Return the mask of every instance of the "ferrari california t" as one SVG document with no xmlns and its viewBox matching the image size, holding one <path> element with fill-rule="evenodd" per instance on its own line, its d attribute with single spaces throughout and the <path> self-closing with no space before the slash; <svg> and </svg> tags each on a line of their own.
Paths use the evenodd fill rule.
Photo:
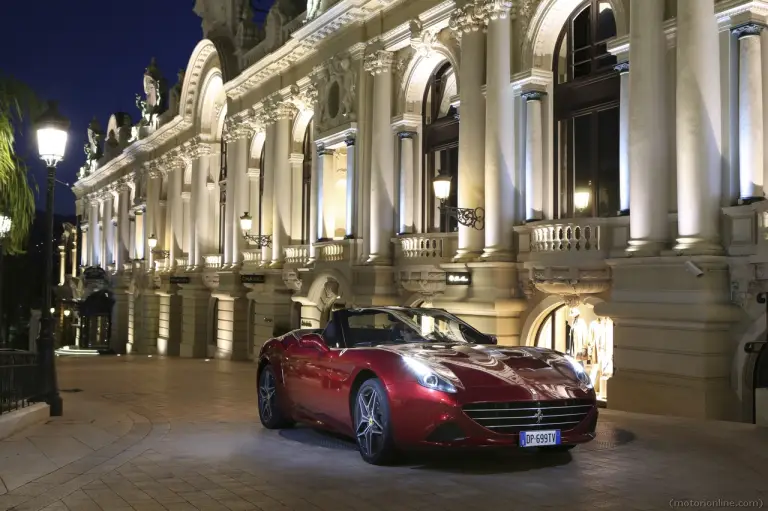
<svg viewBox="0 0 768 511">
<path fill-rule="evenodd" d="M 513 447 L 563 451 L 594 438 L 598 413 L 595 393 L 588 375 L 577 361 L 561 353 L 538 347 L 499 347 L 495 337 L 480 332 L 445 310 L 420 308 L 376 307 L 336 310 L 324 330 L 299 329 L 267 341 L 260 351 L 258 369 L 258 405 L 261 423 L 268 429 L 288 428 L 298 421 L 354 437 L 364 461 L 374 464 L 389 464 L 399 452 L 427 447 Z"/>
</svg>

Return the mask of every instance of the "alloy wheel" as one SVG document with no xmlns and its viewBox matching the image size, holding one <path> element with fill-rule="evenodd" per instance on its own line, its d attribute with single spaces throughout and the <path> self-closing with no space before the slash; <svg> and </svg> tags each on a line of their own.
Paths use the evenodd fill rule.
<svg viewBox="0 0 768 511">
<path fill-rule="evenodd" d="M 384 441 L 384 431 L 382 413 L 382 406 L 379 394 L 375 388 L 366 385 L 358 395 L 357 402 L 357 414 L 356 435 L 358 443 L 364 455 L 369 457 L 375 455 L 382 448 Z"/>
<path fill-rule="evenodd" d="M 266 422 L 268 422 L 272 419 L 275 402 L 276 389 L 274 376 L 271 370 L 266 370 L 263 375 L 261 384 L 259 388 L 259 402 L 262 419 Z"/>
</svg>

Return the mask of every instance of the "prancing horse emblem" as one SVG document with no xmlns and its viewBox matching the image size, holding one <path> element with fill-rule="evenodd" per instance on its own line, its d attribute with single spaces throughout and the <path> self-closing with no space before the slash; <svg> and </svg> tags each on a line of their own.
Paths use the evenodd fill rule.
<svg viewBox="0 0 768 511">
<path fill-rule="evenodd" d="M 544 418 L 544 417 L 543 413 L 541 409 L 537 409 L 537 411 L 535 415 L 534 416 L 535 419 L 537 424 L 541 424 Z"/>
</svg>

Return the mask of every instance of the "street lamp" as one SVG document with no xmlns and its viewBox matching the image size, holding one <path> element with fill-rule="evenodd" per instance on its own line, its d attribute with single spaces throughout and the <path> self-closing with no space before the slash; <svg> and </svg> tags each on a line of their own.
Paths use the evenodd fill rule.
<svg viewBox="0 0 768 511">
<path fill-rule="evenodd" d="M 2 287 L 3 265 L 4 249 L 3 242 L 9 234 L 12 226 L 12 221 L 10 217 L 0 214 L 0 345 L 4 346 L 5 344 L 4 309 L 3 311 L 2 295 L 3 285 Z"/>
<path fill-rule="evenodd" d="M 439 211 L 447 217 L 455 217 L 457 221 L 461 225 L 478 230 L 484 230 L 484 210 L 482 207 L 474 208 L 460 208 L 446 205 L 446 202 L 450 195 L 451 187 L 451 176 L 442 174 L 437 176 L 433 180 L 433 189 L 436 197 L 440 202 Z"/>
<path fill-rule="evenodd" d="M 152 254 L 159 258 L 164 259 L 168 257 L 170 253 L 169 251 L 160 249 L 156 249 L 158 242 L 157 237 L 153 234 L 149 236 L 147 241 L 149 247 Z"/>
<path fill-rule="evenodd" d="M 245 239 L 255 243 L 258 248 L 268 247 L 272 247 L 272 239 L 271 235 L 254 235 L 249 233 L 253 224 L 253 220 L 249 213 L 245 212 L 240 218 L 240 225 L 243 232 L 243 236 Z"/>
<path fill-rule="evenodd" d="M 55 166 L 64 159 L 70 121 L 59 113 L 55 102 L 49 101 L 47 110 L 38 118 L 35 124 L 40 158 L 46 163 L 47 169 L 46 230 L 44 282 L 44 297 L 42 310 L 41 327 L 38 343 L 38 362 L 40 371 L 41 395 L 49 405 L 51 416 L 61 416 L 63 412 L 63 403 L 59 393 L 55 366 L 53 333 L 51 284 L 53 249 L 53 216 L 55 176 Z"/>
<path fill-rule="evenodd" d="M 67 309 L 63 311 L 63 313 L 65 317 L 69 317 L 71 314 L 71 310 Z"/>
</svg>

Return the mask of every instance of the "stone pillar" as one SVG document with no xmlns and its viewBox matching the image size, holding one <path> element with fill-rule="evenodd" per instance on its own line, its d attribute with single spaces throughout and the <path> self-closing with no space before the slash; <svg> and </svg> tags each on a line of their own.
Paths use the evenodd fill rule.
<svg viewBox="0 0 768 511">
<path fill-rule="evenodd" d="M 200 251 L 200 245 L 202 234 L 202 226 L 199 226 L 198 221 L 201 215 L 199 211 L 205 211 L 203 205 L 203 201 L 205 190 L 205 175 L 202 170 L 204 158 L 196 154 L 197 158 L 192 163 L 192 177 L 190 189 L 190 197 L 188 206 L 189 212 L 187 227 L 187 234 L 189 249 L 189 253 L 188 266 L 197 268 L 203 265 L 202 255 Z"/>
<path fill-rule="evenodd" d="M 89 243 L 90 265 L 97 266 L 101 264 L 101 260 L 99 256 L 100 238 L 99 234 L 100 229 L 99 224 L 99 202 L 96 200 L 91 200 L 91 213 L 89 217 L 89 224 L 90 230 Z"/>
<path fill-rule="evenodd" d="M 63 286 L 65 282 L 66 260 L 66 245 L 58 245 L 59 255 L 59 281 L 58 285 Z"/>
<path fill-rule="evenodd" d="M 317 250 L 315 244 L 320 237 L 318 234 L 319 218 L 321 216 L 319 212 L 319 206 L 322 200 L 318 196 L 318 190 L 322 190 L 319 186 L 319 156 L 314 155 L 312 159 L 311 166 L 310 196 L 309 241 L 310 245 L 309 252 L 310 261 L 314 261 L 317 257 Z M 314 120 L 311 123 L 310 147 L 315 148 L 314 141 Z"/>
<path fill-rule="evenodd" d="M 169 237 L 169 249 L 171 268 L 176 266 L 176 260 L 182 257 L 183 245 L 183 201 L 182 197 L 183 171 L 181 167 L 172 168 L 168 173 L 168 204 L 169 212 L 166 224 L 166 231 Z"/>
<path fill-rule="evenodd" d="M 247 176 L 248 176 L 250 194 L 248 211 L 254 219 L 254 222 L 252 232 L 258 233 L 259 227 L 258 220 L 258 216 L 261 206 L 261 202 L 260 189 L 262 176 L 260 168 L 249 168 Z"/>
<path fill-rule="evenodd" d="M 129 212 L 129 248 L 130 258 L 131 262 L 137 258 L 136 233 L 136 223 L 135 212 Z"/>
<path fill-rule="evenodd" d="M 127 291 L 126 287 L 122 286 L 116 289 L 113 296 L 115 301 L 112 312 L 111 325 L 110 346 L 116 353 L 121 354 L 126 352 L 126 346 L 128 341 L 129 323 L 130 296 Z"/>
<path fill-rule="evenodd" d="M 764 158 L 763 74 L 761 43 L 761 33 L 764 27 L 758 24 L 752 23 L 735 28 L 733 32 L 738 37 L 739 51 L 739 170 L 740 182 L 740 203 L 748 204 L 755 201 L 764 199 L 764 175 L 765 171 Z"/>
<path fill-rule="evenodd" d="M 122 271 L 125 263 L 129 262 L 130 258 L 130 226 L 131 228 L 129 214 L 130 189 L 126 184 L 119 189 L 120 195 L 118 206 L 118 238 L 117 261 L 118 269 Z"/>
<path fill-rule="evenodd" d="M 103 216 L 102 221 L 104 235 L 102 244 L 103 248 L 103 260 L 102 264 L 105 269 L 107 265 L 113 264 L 114 260 L 114 255 L 113 251 L 114 247 L 113 203 L 114 200 L 110 192 L 105 200 L 103 206 Z"/>
<path fill-rule="evenodd" d="M 194 231 L 189 228 L 192 223 L 191 200 L 191 192 L 187 191 L 183 191 L 181 196 L 182 200 L 182 212 L 183 220 L 182 224 L 183 228 L 183 253 L 187 253 L 187 266 L 192 266 L 193 262 L 193 251 L 192 244 L 194 237 Z"/>
<path fill-rule="evenodd" d="M 76 236 L 74 236 L 72 240 L 71 256 L 70 260 L 71 264 L 71 268 L 70 269 L 72 278 L 77 276 L 77 249 L 78 245 Z"/>
<path fill-rule="evenodd" d="M 668 235 L 668 211 L 663 198 L 668 197 L 668 152 L 666 84 L 666 38 L 664 32 L 664 0 L 652 0 L 631 3 L 630 52 L 632 71 L 628 76 L 629 84 L 629 150 L 630 237 L 628 251 L 651 255 L 658 254 L 665 245 Z M 719 51 L 717 44 L 717 31 L 714 25 L 714 13 L 711 13 L 711 26 L 703 30 L 714 29 L 713 38 L 715 53 Z M 687 57 L 678 60 L 678 72 L 689 63 Z M 700 86 L 689 83 L 693 88 L 684 93 L 689 95 Z M 719 64 L 715 68 L 719 76 Z M 720 130 L 719 120 L 716 129 Z"/>
<path fill-rule="evenodd" d="M 414 205 L 413 196 L 415 188 L 414 163 L 414 139 L 417 134 L 412 131 L 402 131 L 397 134 L 400 141 L 400 183 L 399 226 L 398 233 L 409 233 L 413 232 L 414 224 Z"/>
<path fill-rule="evenodd" d="M 334 171 L 333 166 L 333 157 L 334 151 L 322 146 L 318 148 L 317 158 L 318 192 L 318 239 L 329 239 L 333 237 L 333 199 L 334 186 L 333 175 Z"/>
<path fill-rule="evenodd" d="M 677 0 L 677 99 L 676 119 L 678 215 L 678 236 L 675 251 L 691 254 L 722 254 L 719 229 L 722 188 L 720 66 L 718 32 L 714 9 L 714 0 Z M 630 144 L 634 146 L 636 137 L 631 133 Z M 638 174 L 637 168 L 630 163 L 634 175 Z M 641 191 L 637 189 L 632 198 L 639 196 Z M 649 200 L 655 200 L 654 194 L 649 194 Z M 633 83 L 632 94 L 637 93 Z M 649 104 L 641 103 L 643 109 Z"/>
<path fill-rule="evenodd" d="M 484 187 L 485 149 L 485 102 L 482 92 L 482 87 L 484 80 L 485 55 L 482 12 L 473 4 L 468 4 L 454 11 L 449 22 L 451 28 L 461 36 L 461 65 L 458 79 L 461 86 L 460 97 L 459 156 L 458 182 L 451 184 L 457 187 L 459 208 L 475 209 L 485 204 Z M 482 251 L 484 243 L 483 232 L 469 227 L 459 225 L 458 250 L 455 258 L 458 262 L 476 259 Z"/>
<path fill-rule="evenodd" d="M 173 289 L 178 287 L 175 285 L 171 285 L 171 292 L 158 292 L 158 327 L 157 354 L 165 356 L 179 356 L 182 339 L 182 300 Z"/>
<path fill-rule="evenodd" d="M 274 174 L 273 187 L 273 230 L 271 267 L 276 268 L 282 267 L 285 257 L 284 250 L 289 238 L 291 222 L 291 205 L 295 199 L 291 184 L 290 153 L 290 132 L 291 124 L 296 112 L 296 108 L 292 103 L 282 102 L 277 107 L 275 113 L 276 118 L 275 133 L 275 157 L 273 161 Z"/>
<path fill-rule="evenodd" d="M 137 209 L 135 212 L 135 236 L 136 258 L 141 260 L 145 259 L 146 236 L 144 226 L 144 213 L 143 209 Z"/>
<path fill-rule="evenodd" d="M 248 323 L 249 300 L 244 297 L 219 298 L 217 302 L 218 309 L 217 314 L 218 319 L 217 332 L 217 347 L 215 355 L 216 359 L 239 360 L 248 360 L 248 337 L 247 339 Z"/>
<path fill-rule="evenodd" d="M 89 227 L 88 224 L 82 224 L 80 227 L 82 243 L 81 258 L 81 266 L 86 267 L 90 266 L 90 244 L 91 240 L 88 231 Z"/>
<path fill-rule="evenodd" d="M 273 197 L 274 181 L 276 170 L 275 162 L 276 154 L 275 150 L 276 128 L 276 124 L 272 123 L 267 125 L 265 142 L 266 146 L 265 152 L 266 166 L 262 162 L 262 168 L 261 177 L 264 181 L 263 187 L 264 191 L 262 198 L 261 198 L 260 211 L 254 214 L 254 225 L 258 227 L 257 221 L 261 218 L 261 235 L 269 236 L 273 236 Z M 262 250 L 262 261 L 269 262 L 272 255 L 270 247 L 264 247 Z M 254 228 L 254 232 L 258 229 Z"/>
<path fill-rule="evenodd" d="M 302 200 L 303 180 L 303 162 L 304 156 L 300 153 L 291 153 L 289 157 L 290 176 L 291 180 L 292 200 L 290 228 L 290 236 L 291 244 L 297 244 L 301 243 L 302 237 L 302 230 L 304 209 L 304 205 Z"/>
<path fill-rule="evenodd" d="M 141 305 L 140 309 L 142 330 L 139 335 L 141 336 L 138 347 L 134 342 L 134 352 L 141 354 L 157 354 L 157 346 L 159 334 L 160 297 L 151 290 L 147 290 L 140 298 Z"/>
<path fill-rule="evenodd" d="M 485 245 L 483 257 L 488 260 L 507 261 L 512 259 L 513 227 L 517 219 L 518 188 L 514 160 L 513 97 L 510 82 L 510 71 L 511 24 L 509 13 L 512 6 L 512 0 L 486 0 L 477 3 L 482 6 L 482 14 L 488 26 L 487 43 L 484 173 Z"/>
<path fill-rule="evenodd" d="M 538 91 L 531 91 L 521 94 L 522 98 L 525 102 L 526 120 L 525 143 L 525 185 L 526 221 L 542 220 L 544 216 L 544 202 L 543 195 L 544 180 L 542 130 L 542 107 L 541 103 L 545 93 Z"/>
<path fill-rule="evenodd" d="M 157 173 L 153 172 L 146 175 L 146 202 L 145 213 L 143 217 L 144 235 L 145 258 L 148 262 L 148 268 L 154 268 L 154 255 L 149 247 L 148 240 L 150 236 L 154 235 L 160 239 L 158 233 L 155 228 L 157 220 L 157 215 L 159 199 L 161 191 L 161 179 Z"/>
<path fill-rule="evenodd" d="M 377 265 L 391 265 L 391 239 L 394 235 L 394 164 L 393 157 L 394 141 L 391 127 L 392 97 L 392 80 L 391 67 L 394 54 L 384 51 L 378 51 L 365 57 L 364 70 L 374 75 L 373 99 L 371 175 L 370 219 L 370 253 L 367 263 Z"/>
<path fill-rule="evenodd" d="M 205 358 L 207 353 L 207 348 L 210 293 L 203 289 L 182 289 L 179 293 L 182 299 L 182 332 L 180 350 L 180 356 L 190 358 Z"/>
<path fill-rule="evenodd" d="M 234 177 L 235 187 L 232 189 L 228 188 L 228 192 L 234 201 L 233 206 L 233 250 L 232 263 L 236 265 L 241 263 L 243 258 L 242 254 L 245 249 L 248 241 L 243 237 L 240 225 L 240 217 L 249 209 L 249 189 L 248 166 L 250 142 L 253 137 L 253 130 L 250 129 L 244 130 L 244 136 L 238 139 L 235 145 L 236 149 L 235 156 L 237 163 L 234 169 L 235 173 Z M 228 176 L 231 174 L 228 168 Z"/>
<path fill-rule="evenodd" d="M 619 210 L 620 215 L 628 215 L 630 211 L 630 176 L 629 153 L 629 125 L 630 114 L 629 105 L 630 99 L 629 62 L 625 61 L 616 65 L 614 69 L 620 73 L 620 100 L 619 167 L 619 201 L 620 205 Z"/>
<path fill-rule="evenodd" d="M 356 228 L 357 202 L 357 180 L 356 155 L 355 147 L 356 139 L 354 134 L 348 134 L 345 140 L 347 150 L 346 163 L 347 161 L 346 184 L 346 223 L 345 230 L 346 238 L 355 238 L 357 230 Z"/>
</svg>

